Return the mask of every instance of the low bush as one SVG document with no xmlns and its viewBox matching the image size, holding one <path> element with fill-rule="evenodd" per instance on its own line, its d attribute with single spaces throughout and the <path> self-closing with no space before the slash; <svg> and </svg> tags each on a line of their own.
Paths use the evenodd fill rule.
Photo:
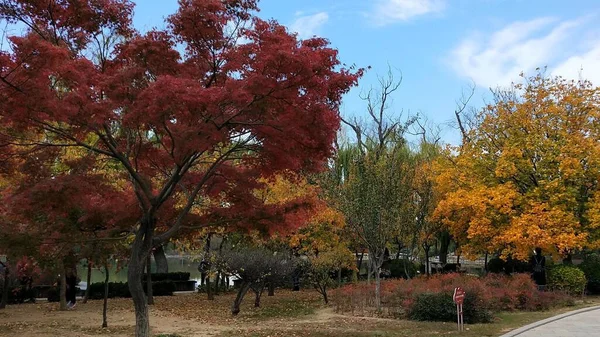
<svg viewBox="0 0 600 337">
<path fill-rule="evenodd" d="M 587 284 L 586 289 L 589 294 L 600 294 L 600 255 L 597 253 L 592 253 L 585 256 L 584 261 L 578 266 L 584 273 L 587 280 Z"/>
<path fill-rule="evenodd" d="M 129 290 L 128 283 L 116 282 L 109 282 L 108 298 L 130 298 L 131 294 Z M 158 281 L 156 282 L 152 282 L 153 286 L 153 296 L 172 296 L 177 287 L 173 281 Z M 93 283 L 89 286 L 90 288 L 89 299 L 104 299 L 104 283 Z M 146 285 L 144 281 L 144 291 L 146 291 Z"/>
<path fill-rule="evenodd" d="M 162 281 L 188 281 L 190 278 L 190 273 L 188 272 L 173 272 L 169 273 L 152 273 L 152 274 L 151 278 L 153 282 Z M 147 278 L 147 274 L 144 274 L 142 278 L 144 282 Z"/>
<path fill-rule="evenodd" d="M 410 280 L 390 280 L 382 282 L 381 295 L 384 316 L 416 319 L 421 320 L 455 321 L 456 317 L 456 309 L 451 297 L 455 288 L 459 286 L 465 290 L 466 294 L 463 310 L 465 317 L 465 322 L 487 322 L 491 320 L 494 312 L 505 311 L 524 310 L 528 311 L 545 310 L 555 307 L 573 304 L 573 299 L 564 292 L 540 292 L 528 274 L 515 274 L 510 276 L 502 274 L 491 274 L 485 277 L 454 274 L 439 274 L 429 277 L 417 277 Z M 359 283 L 346 286 L 332 291 L 331 297 L 337 311 L 366 315 L 374 314 L 374 284 Z"/>
<path fill-rule="evenodd" d="M 572 295 L 579 295 L 583 294 L 587 283 L 586 276 L 582 270 L 572 265 L 567 265 L 563 264 L 554 266 L 548 269 L 548 288 L 552 290 L 564 291 Z"/>
<path fill-rule="evenodd" d="M 420 321 L 439 321 L 452 322 L 456 320 L 457 316 L 457 308 L 453 301 L 451 293 L 424 293 L 416 296 L 412 305 L 408 310 L 408 318 Z M 491 321 L 493 317 L 490 311 L 476 293 L 467 293 L 463 305 L 463 316 L 464 322 L 469 324 L 478 323 L 486 323 Z"/>
</svg>

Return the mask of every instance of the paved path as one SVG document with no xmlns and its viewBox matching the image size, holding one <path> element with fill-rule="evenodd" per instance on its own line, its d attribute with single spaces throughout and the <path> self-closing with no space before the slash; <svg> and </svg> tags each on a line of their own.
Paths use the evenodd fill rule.
<svg viewBox="0 0 600 337">
<path fill-rule="evenodd" d="M 525 326 L 502 336 L 503 337 L 579 337 L 600 336 L 600 306 L 577 310 L 553 317 Z"/>
</svg>

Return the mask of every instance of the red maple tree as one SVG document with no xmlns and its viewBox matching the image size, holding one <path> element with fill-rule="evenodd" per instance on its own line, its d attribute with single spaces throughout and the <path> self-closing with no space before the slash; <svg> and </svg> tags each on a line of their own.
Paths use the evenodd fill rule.
<svg viewBox="0 0 600 337">
<path fill-rule="evenodd" d="M 149 336 L 148 310 L 141 282 L 145 261 L 152 248 L 174 237 L 189 220 L 190 211 L 205 200 L 220 200 L 220 207 L 253 214 L 256 208 L 234 207 L 250 194 L 241 192 L 260 187 L 260 178 L 284 171 L 317 170 L 330 154 L 340 121 L 338 109 L 342 97 L 356 82 L 362 73 L 362 69 L 344 68 L 338 60 L 337 53 L 323 38 L 300 40 L 276 22 L 260 20 L 254 13 L 258 10 L 256 0 L 179 0 L 179 11 L 167 19 L 167 29 L 140 34 L 131 25 L 133 4 L 126 0 L 7 0 L 0 3 L 0 18 L 28 28 L 22 36 L 9 36 L 10 50 L 0 54 L 0 118 L 2 125 L 2 158 L 44 158 L 45 153 L 77 147 L 95 154 L 98 160 L 108 160 L 126 173 L 140 209 L 128 267 L 128 279 L 136 313 L 136 336 Z"/>
</svg>

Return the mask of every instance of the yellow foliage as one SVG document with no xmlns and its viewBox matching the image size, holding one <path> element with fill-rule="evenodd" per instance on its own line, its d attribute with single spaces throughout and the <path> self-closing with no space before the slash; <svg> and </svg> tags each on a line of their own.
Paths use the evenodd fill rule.
<svg viewBox="0 0 600 337">
<path fill-rule="evenodd" d="M 447 148 L 444 154 L 434 165 L 436 172 L 436 189 L 444 196 L 433 213 L 451 232 L 466 253 L 500 252 L 504 255 L 525 259 L 537 245 L 553 253 L 568 254 L 585 247 L 598 246 L 600 217 L 600 198 L 597 193 L 600 170 L 600 148 L 596 142 L 600 137 L 600 90 L 585 81 L 575 82 L 557 78 L 549 79 L 539 75 L 529 79 L 525 85 L 515 85 L 514 90 L 496 94 L 496 103 L 485 107 L 476 117 L 476 127 L 469 131 L 461 147 Z"/>
</svg>

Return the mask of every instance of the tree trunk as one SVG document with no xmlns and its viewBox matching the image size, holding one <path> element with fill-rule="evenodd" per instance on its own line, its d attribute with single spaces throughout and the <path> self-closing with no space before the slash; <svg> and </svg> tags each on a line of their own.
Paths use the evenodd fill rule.
<svg viewBox="0 0 600 337">
<path fill-rule="evenodd" d="M 164 251 L 163 245 L 158 245 L 153 252 L 153 254 L 156 266 L 156 272 L 159 273 L 168 273 L 168 263 L 166 255 Z"/>
<path fill-rule="evenodd" d="M 381 312 L 381 280 L 380 275 L 381 269 L 380 265 L 375 268 L 375 280 L 376 284 L 375 289 L 375 303 L 377 310 L 378 313 Z"/>
<path fill-rule="evenodd" d="M 364 256 L 364 252 L 360 253 L 356 252 L 357 262 L 357 266 L 358 274 L 360 277 L 360 272 L 362 265 Z M 359 256 L 360 254 L 360 258 Z"/>
<path fill-rule="evenodd" d="M 300 291 L 300 275 L 298 271 L 297 271 L 292 274 L 293 281 L 293 291 Z"/>
<path fill-rule="evenodd" d="M 342 283 L 342 270 L 341 268 L 337 270 L 337 283 L 338 287 L 341 287 Z"/>
<path fill-rule="evenodd" d="M 328 304 L 328 298 L 326 286 L 324 286 L 322 290 L 322 294 L 325 304 Z"/>
<path fill-rule="evenodd" d="M 59 293 L 60 299 L 60 310 L 63 311 L 67 310 L 66 291 L 66 269 L 63 264 L 61 264 L 62 268 L 61 267 L 60 284 L 60 295 Z"/>
<path fill-rule="evenodd" d="M 146 264 L 147 276 L 146 282 L 147 294 L 147 301 L 148 305 L 152 305 L 154 304 L 153 295 L 153 289 L 151 273 L 151 254 L 149 254 L 147 258 Z"/>
<path fill-rule="evenodd" d="M 426 266 L 425 264 L 426 271 L 426 275 L 428 276 L 430 275 L 429 260 L 429 256 L 430 246 L 427 245 L 424 249 L 425 251 L 425 258 Z"/>
<path fill-rule="evenodd" d="M 3 286 L 2 296 L 0 302 L 0 309 L 5 309 L 8 302 L 8 299 L 10 283 L 10 278 L 9 280 L 10 275 L 8 266 L 4 265 Z"/>
<path fill-rule="evenodd" d="M 205 255 L 204 259 L 207 261 L 206 266 L 206 282 L 205 282 L 207 293 L 207 299 L 210 300 L 214 300 L 214 296 L 212 286 L 211 288 L 210 271 L 212 267 L 210 261 L 210 253 L 211 241 L 212 233 L 208 233 L 205 244 Z"/>
<path fill-rule="evenodd" d="M 87 264 L 87 275 L 86 279 L 87 285 L 82 303 L 86 304 L 89 297 L 91 281 L 92 267 L 92 265 L 90 261 L 88 259 Z"/>
<path fill-rule="evenodd" d="M 450 244 L 450 234 L 446 231 L 445 231 L 441 233 L 440 238 L 440 239 L 439 260 L 442 265 L 445 265 L 447 262 L 448 249 Z"/>
<path fill-rule="evenodd" d="M 133 242 L 131 256 L 128 266 L 128 285 L 134 305 L 136 320 L 136 324 L 135 337 L 149 337 L 150 333 L 149 314 L 146 295 L 143 288 L 142 281 L 142 276 L 144 272 L 145 258 L 145 254 L 149 254 L 149 252 L 145 253 L 143 250 L 143 239 L 139 238 L 139 242 Z"/>
<path fill-rule="evenodd" d="M 207 299 L 210 300 L 214 300 L 214 293 L 212 285 L 210 278 L 210 275 L 208 275 L 205 282 L 207 291 Z"/>
<path fill-rule="evenodd" d="M 403 265 L 406 278 L 409 280 L 412 278 L 408 269 L 407 261 L 410 261 L 407 259 L 403 259 L 402 262 Z"/>
<path fill-rule="evenodd" d="M 260 284 L 256 289 L 253 289 L 255 293 L 255 300 L 254 307 L 258 308 L 259 306 L 260 308 L 260 302 L 262 294 L 264 290 L 264 284 Z"/>
<path fill-rule="evenodd" d="M 229 289 L 230 280 L 229 276 L 226 276 L 224 279 L 224 288 L 227 292 Z"/>
<path fill-rule="evenodd" d="M 485 253 L 484 268 L 485 274 L 489 273 L 488 272 L 488 254 L 487 252 Z"/>
<path fill-rule="evenodd" d="M 242 283 L 235 299 L 232 308 L 232 315 L 237 315 L 240 311 L 240 306 L 243 299 L 247 292 L 250 288 L 250 283 L 246 282 Z"/>
<path fill-rule="evenodd" d="M 108 265 L 106 262 L 104 267 L 105 271 L 104 289 L 103 308 L 103 317 L 102 328 L 106 328 L 108 326 L 107 323 L 107 303 L 109 291 L 109 270 Z M 89 290 L 89 285 L 88 288 Z"/>
<path fill-rule="evenodd" d="M 371 280 L 372 266 L 373 263 L 372 258 L 373 257 L 369 256 L 369 260 L 367 266 L 367 284 L 371 284 Z"/>
<path fill-rule="evenodd" d="M 270 282 L 268 286 L 268 296 L 274 296 L 275 294 L 275 287 L 274 282 Z"/>
<path fill-rule="evenodd" d="M 215 281 L 214 294 L 217 295 L 218 295 L 219 291 L 220 281 L 220 277 L 221 273 L 219 272 L 218 271 L 215 277 Z"/>
</svg>

